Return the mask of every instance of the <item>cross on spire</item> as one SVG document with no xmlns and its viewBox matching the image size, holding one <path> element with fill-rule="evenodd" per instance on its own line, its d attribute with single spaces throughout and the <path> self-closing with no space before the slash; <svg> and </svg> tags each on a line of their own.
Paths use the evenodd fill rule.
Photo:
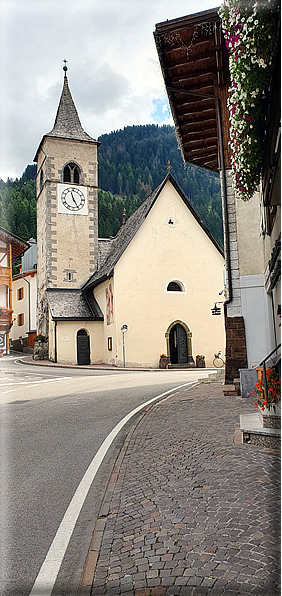
<svg viewBox="0 0 282 596">
<path fill-rule="evenodd" d="M 65 78 L 66 76 L 67 70 L 68 70 L 67 66 L 67 62 L 69 62 L 65 59 L 63 60 L 64 64 L 63 69 L 65 73 Z"/>
<path fill-rule="evenodd" d="M 169 173 L 171 168 L 170 161 L 171 160 L 168 160 L 167 165 L 167 169 Z"/>
</svg>

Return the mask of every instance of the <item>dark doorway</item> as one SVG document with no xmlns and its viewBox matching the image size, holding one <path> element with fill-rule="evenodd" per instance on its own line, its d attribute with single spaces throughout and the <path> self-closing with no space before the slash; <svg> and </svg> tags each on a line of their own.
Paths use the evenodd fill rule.
<svg viewBox="0 0 282 596">
<path fill-rule="evenodd" d="M 188 363 L 188 358 L 187 335 L 185 329 L 179 324 L 175 324 L 170 331 L 169 336 L 170 356 L 170 360 L 172 364 L 183 364 Z"/>
<path fill-rule="evenodd" d="M 90 363 L 90 348 L 89 337 L 86 331 L 82 329 L 77 332 L 77 364 L 80 365 L 89 365 Z"/>
</svg>

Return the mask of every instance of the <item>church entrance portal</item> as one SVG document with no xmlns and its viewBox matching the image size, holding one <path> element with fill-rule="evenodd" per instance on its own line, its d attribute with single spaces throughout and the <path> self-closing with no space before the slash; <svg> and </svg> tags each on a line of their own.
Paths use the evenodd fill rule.
<svg viewBox="0 0 282 596">
<path fill-rule="evenodd" d="M 77 332 L 77 364 L 80 365 L 89 365 L 90 363 L 90 346 L 89 337 L 86 331 L 82 329 Z"/>
<path fill-rule="evenodd" d="M 190 331 L 183 326 L 183 325 L 179 323 L 175 323 L 169 331 L 169 350 L 170 360 L 171 364 L 177 364 L 181 365 L 186 364 L 193 364 L 194 360 L 192 354 L 192 344 L 191 339 L 192 335 Z"/>
</svg>

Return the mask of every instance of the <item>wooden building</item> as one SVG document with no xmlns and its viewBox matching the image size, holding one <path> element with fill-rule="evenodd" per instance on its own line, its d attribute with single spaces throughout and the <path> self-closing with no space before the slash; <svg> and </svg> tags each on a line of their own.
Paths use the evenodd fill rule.
<svg viewBox="0 0 282 596">
<path fill-rule="evenodd" d="M 29 246 L 28 243 L 1 227 L 0 228 L 0 349 L 2 353 L 7 354 L 9 353 L 9 333 L 13 323 L 12 281 L 12 263 L 26 251 Z"/>
</svg>

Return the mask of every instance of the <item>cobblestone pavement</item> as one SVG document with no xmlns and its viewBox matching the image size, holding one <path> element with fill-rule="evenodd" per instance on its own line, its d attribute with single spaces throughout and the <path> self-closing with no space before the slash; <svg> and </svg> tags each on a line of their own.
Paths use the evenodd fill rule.
<svg viewBox="0 0 282 596">
<path fill-rule="evenodd" d="M 239 414 L 254 411 L 253 402 L 239 397 L 224 397 L 220 384 L 201 384 L 189 390 L 184 390 L 149 409 L 138 422 L 121 454 L 112 475 L 90 547 L 89 558 L 95 568 L 91 596 L 124 594 L 128 596 L 200 595 L 225 596 L 238 595 L 273 596 L 280 593 L 280 547 L 279 532 L 280 510 L 280 455 L 278 451 L 240 443 Z"/>
</svg>

